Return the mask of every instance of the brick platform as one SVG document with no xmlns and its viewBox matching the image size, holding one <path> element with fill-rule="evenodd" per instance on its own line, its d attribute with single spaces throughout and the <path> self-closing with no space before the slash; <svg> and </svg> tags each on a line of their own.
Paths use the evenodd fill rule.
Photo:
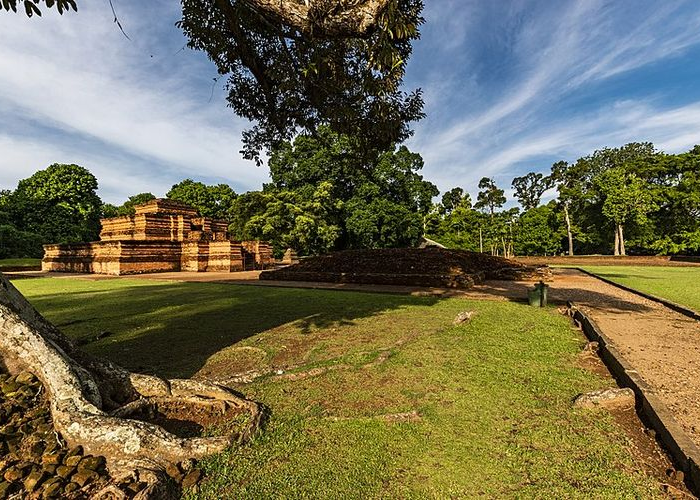
<svg viewBox="0 0 700 500">
<path fill-rule="evenodd" d="M 273 266 L 274 262 L 270 245 L 259 241 L 236 241 L 229 239 L 226 222 L 200 216 L 195 209 L 183 203 L 171 200 L 157 199 L 135 207 L 135 215 L 102 219 L 101 241 L 84 243 L 45 245 L 42 271 L 92 273 L 116 275 L 180 271 L 207 271 L 228 272 L 267 268 Z"/>
</svg>

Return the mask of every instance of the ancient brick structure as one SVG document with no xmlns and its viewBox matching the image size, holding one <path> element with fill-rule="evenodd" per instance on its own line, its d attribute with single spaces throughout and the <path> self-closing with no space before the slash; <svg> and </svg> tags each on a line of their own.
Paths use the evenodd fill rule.
<svg viewBox="0 0 700 500">
<path fill-rule="evenodd" d="M 116 275 L 173 271 L 222 271 L 226 272 L 270 268 L 274 262 L 270 245 L 259 241 L 238 242 L 229 239 L 226 222 L 200 216 L 195 209 L 183 203 L 172 200 L 156 199 L 135 207 L 135 215 L 103 219 L 100 241 L 87 243 L 44 245 L 45 254 L 42 263 L 42 270 L 47 271 L 95 273 Z"/>
</svg>

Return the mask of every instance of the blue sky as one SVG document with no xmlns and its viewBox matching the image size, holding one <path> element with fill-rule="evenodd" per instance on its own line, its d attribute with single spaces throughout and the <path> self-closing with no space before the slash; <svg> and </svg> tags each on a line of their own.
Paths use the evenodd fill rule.
<svg viewBox="0 0 700 500">
<path fill-rule="evenodd" d="M 571 161 L 600 147 L 620 145 L 630 141 L 653 141 L 662 151 L 681 152 L 700 142 L 700 1 L 619 0 L 540 1 L 426 0 L 426 23 L 409 65 L 406 88 L 421 87 L 425 92 L 427 118 L 417 124 L 408 147 L 422 154 L 426 162 L 424 175 L 444 190 L 460 185 L 474 194 L 479 178 L 492 175 L 502 187 L 509 187 L 512 178 L 530 171 L 547 171 L 552 162 L 563 159 Z M 128 195 L 146 191 L 163 196 L 172 184 L 188 177 L 208 183 L 227 182 L 237 191 L 259 189 L 268 171 L 240 158 L 240 133 L 248 124 L 226 108 L 222 80 L 215 84 L 216 70 L 203 54 L 181 49 L 186 40 L 174 25 L 179 17 L 178 0 L 114 0 L 121 22 L 132 41 L 126 39 L 114 24 L 107 0 L 80 1 L 80 13 L 61 16 L 47 12 L 41 20 L 0 13 L 0 188 L 15 188 L 17 181 L 54 162 L 77 163 L 90 169 L 100 181 L 99 195 L 106 201 L 120 204 Z"/>
</svg>

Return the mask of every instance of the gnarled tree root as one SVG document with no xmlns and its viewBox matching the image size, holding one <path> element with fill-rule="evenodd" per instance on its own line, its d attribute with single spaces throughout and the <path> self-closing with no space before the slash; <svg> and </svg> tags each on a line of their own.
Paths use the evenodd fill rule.
<svg viewBox="0 0 700 500">
<path fill-rule="evenodd" d="M 42 317 L 0 272 L 0 360 L 12 374 L 25 369 L 35 374 L 47 389 L 54 426 L 70 446 L 82 445 L 86 453 L 105 456 L 111 473 L 119 475 L 138 469 L 151 472 L 153 478 L 168 465 L 189 459 L 197 459 L 221 451 L 235 443 L 247 440 L 260 424 L 261 409 L 257 403 L 247 400 L 220 386 L 192 380 L 165 380 L 152 376 L 133 374 L 105 360 L 98 359 L 82 352 L 55 327 Z M 179 437 L 152 423 L 126 418 L 137 408 L 165 401 L 182 401 L 187 405 L 215 406 L 223 410 L 234 409 L 249 414 L 243 427 L 228 435 L 216 437 Z"/>
</svg>

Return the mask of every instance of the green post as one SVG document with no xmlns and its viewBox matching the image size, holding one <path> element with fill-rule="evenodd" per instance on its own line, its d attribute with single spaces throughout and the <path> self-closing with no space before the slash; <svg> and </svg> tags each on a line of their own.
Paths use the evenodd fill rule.
<svg viewBox="0 0 700 500">
<path fill-rule="evenodd" d="M 536 284 L 533 290 L 528 290 L 528 299 L 529 305 L 536 307 L 547 307 L 547 296 L 548 286 L 541 280 L 540 283 Z"/>
</svg>

